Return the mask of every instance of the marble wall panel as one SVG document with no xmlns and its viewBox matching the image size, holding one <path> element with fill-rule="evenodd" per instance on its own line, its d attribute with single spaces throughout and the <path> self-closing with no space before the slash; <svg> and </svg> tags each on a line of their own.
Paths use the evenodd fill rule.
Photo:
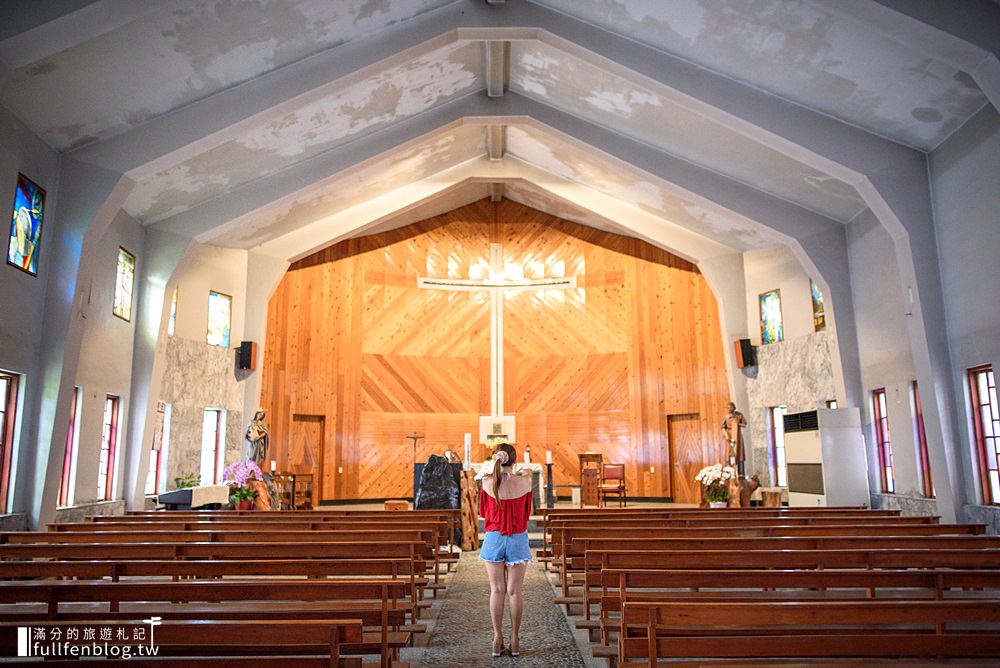
<svg viewBox="0 0 1000 668">
<path fill-rule="evenodd" d="M 166 489 L 174 489 L 174 478 L 200 469 L 203 416 L 205 408 L 226 409 L 226 423 L 224 464 L 228 465 L 241 455 L 245 427 L 242 413 L 243 403 L 243 390 L 236 367 L 236 351 L 177 336 L 168 337 L 164 350 L 166 363 L 160 399 L 172 406 L 167 454 Z"/>
<path fill-rule="evenodd" d="M 875 509 L 900 510 L 903 516 L 917 516 L 938 515 L 938 509 L 936 500 L 917 496 L 871 493 L 871 507 Z"/>
<path fill-rule="evenodd" d="M 967 521 L 971 523 L 982 523 L 987 525 L 987 533 L 994 535 L 1000 535 L 1000 507 L 985 506 L 977 505 L 966 505 L 964 508 Z"/>
<path fill-rule="evenodd" d="M 772 486 L 773 477 L 770 469 L 768 407 L 787 405 L 787 412 L 792 413 L 810 410 L 825 406 L 825 402 L 836 397 L 833 366 L 834 336 L 830 330 L 786 340 L 782 342 L 757 347 L 757 366 L 743 370 L 747 377 L 748 407 L 739 407 L 744 413 L 748 422 L 746 434 L 750 449 L 746 469 L 749 474 L 757 474 L 763 486 Z"/>
</svg>

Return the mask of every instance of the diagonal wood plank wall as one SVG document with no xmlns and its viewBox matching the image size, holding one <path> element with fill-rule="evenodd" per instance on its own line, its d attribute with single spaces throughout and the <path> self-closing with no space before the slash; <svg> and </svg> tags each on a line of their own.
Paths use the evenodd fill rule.
<svg viewBox="0 0 1000 668">
<path fill-rule="evenodd" d="M 269 303 L 261 404 L 269 410 L 273 452 L 283 468 L 289 460 L 290 426 L 294 415 L 325 415 L 323 499 L 382 498 L 411 495 L 411 450 L 405 435 L 416 431 L 427 436 L 418 449 L 418 458 L 450 448 L 460 450 L 464 432 L 478 433 L 478 415 L 489 413 L 489 312 L 487 294 L 417 289 L 417 276 L 466 278 L 488 266 L 489 243 L 503 243 L 505 262 L 522 267 L 526 277 L 577 275 L 578 289 L 509 293 L 504 301 L 505 406 L 516 415 L 519 445 L 530 444 L 536 462 L 553 450 L 556 482 L 576 482 L 576 452 L 590 449 L 604 452 L 606 461 L 625 462 L 630 496 L 664 497 L 670 494 L 670 467 L 666 428 L 668 415 L 698 413 L 702 424 L 702 459 L 709 464 L 721 456 L 719 424 L 729 397 L 716 301 L 695 266 L 644 242 L 568 222 L 504 199 L 498 205 L 485 200 L 404 228 L 336 244 L 292 266 Z M 484 458 L 484 449 L 475 446 L 474 456 Z"/>
</svg>

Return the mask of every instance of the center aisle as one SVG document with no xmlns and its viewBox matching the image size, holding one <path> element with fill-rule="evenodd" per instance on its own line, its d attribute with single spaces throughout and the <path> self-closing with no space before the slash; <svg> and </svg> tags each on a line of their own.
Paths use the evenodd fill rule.
<svg viewBox="0 0 1000 668">
<path fill-rule="evenodd" d="M 518 666 L 524 668 L 585 668 L 585 664 L 564 615 L 554 602 L 553 590 L 543 573 L 533 564 L 529 565 L 524 584 L 524 609 L 521 632 L 521 656 L 516 658 L 506 655 L 496 658 L 491 657 L 492 633 L 489 612 L 489 586 L 486 572 L 478 558 L 478 550 L 462 553 L 456 572 L 449 579 L 446 595 L 427 647 L 419 664 L 419 668 L 434 668 Z M 505 609 L 505 642 L 509 641 L 509 615 Z"/>
</svg>

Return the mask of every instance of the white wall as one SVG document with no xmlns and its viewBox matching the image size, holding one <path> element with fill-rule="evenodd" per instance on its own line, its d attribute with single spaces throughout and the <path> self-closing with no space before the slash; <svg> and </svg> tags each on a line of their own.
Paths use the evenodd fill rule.
<svg viewBox="0 0 1000 668">
<path fill-rule="evenodd" d="M 243 414 L 245 375 L 235 368 L 235 350 L 243 336 L 246 308 L 248 255 L 246 251 L 200 246 L 177 276 L 178 296 L 174 337 L 169 337 L 162 331 L 156 355 L 164 358 L 164 374 L 159 390 L 159 399 L 171 405 L 171 418 L 165 482 L 168 489 L 173 489 L 173 478 L 189 472 L 197 472 L 199 468 L 203 411 L 207 408 L 226 409 L 225 465 L 240 456 L 246 426 Z M 232 296 L 231 349 L 227 350 L 207 343 L 208 294 L 211 289 Z"/>
<path fill-rule="evenodd" d="M 830 328 L 817 334 L 814 330 L 810 278 L 792 251 L 782 246 L 769 250 L 745 252 L 743 258 L 746 291 L 745 304 L 749 337 L 757 349 L 758 366 L 746 370 L 747 404 L 742 409 L 748 420 L 746 435 L 750 444 L 753 462 L 748 462 L 747 472 L 757 474 L 765 486 L 775 483 L 774 472 L 770 470 L 770 441 L 767 409 L 786 404 L 790 413 L 825 407 L 827 401 L 837 399 L 838 375 L 842 373 L 834 362 L 838 353 L 835 333 Z M 784 337 L 783 342 L 761 346 L 759 294 L 780 288 Z"/>
<path fill-rule="evenodd" d="M 910 348 L 907 326 L 907 302 L 901 285 L 894 244 L 887 232 L 867 209 L 848 225 L 849 255 L 863 389 L 866 397 L 862 411 L 868 455 L 869 483 L 873 492 L 883 492 L 876 448 L 871 395 L 874 389 L 885 388 L 894 467 L 895 493 L 912 496 L 922 495 L 917 466 L 917 445 L 911 387 L 916 373 Z"/>
<path fill-rule="evenodd" d="M 982 499 L 977 470 L 973 465 L 975 454 L 970 420 L 968 390 L 964 370 L 985 363 L 992 363 L 995 370 L 1000 371 L 1000 308 L 997 303 L 1000 292 L 1000 115 L 993 106 L 987 106 L 931 153 L 929 160 L 942 281 L 945 298 L 946 323 L 951 355 L 953 381 L 958 395 L 956 421 L 961 442 L 959 455 L 971 503 L 980 503 Z"/>
<path fill-rule="evenodd" d="M 28 388 L 41 381 L 39 347 L 53 240 L 60 234 L 57 218 L 54 214 L 58 191 L 59 156 L 4 109 L 0 108 L 0 221 L 0 246 L 3 256 L 0 260 L 0 352 L 0 369 L 23 374 L 20 395 L 24 399 Z M 18 171 L 45 189 L 47 195 L 38 260 L 38 276 L 34 277 L 6 263 L 14 196 Z M 26 480 L 33 463 L 32 453 L 24 451 L 35 441 L 37 408 L 29 402 L 20 409 L 11 474 L 14 496 L 11 510 L 26 511 L 30 490 L 25 490 L 22 482 Z"/>
<path fill-rule="evenodd" d="M 210 290 L 223 293 L 232 297 L 231 346 L 236 347 L 242 339 L 246 306 L 247 251 L 220 248 L 212 246 L 201 246 L 192 260 L 184 269 L 179 278 L 175 336 L 202 342 L 206 342 L 208 317 L 208 295 Z"/>
<path fill-rule="evenodd" d="M 769 250 L 744 252 L 744 265 L 747 301 L 747 320 L 750 338 L 754 345 L 761 345 L 759 294 L 780 288 L 784 339 L 788 339 L 808 335 L 814 332 L 809 278 L 799 262 L 787 248 L 781 247 Z"/>
<path fill-rule="evenodd" d="M 88 291 L 88 300 L 84 303 L 83 334 L 76 383 L 81 389 L 83 399 L 82 404 L 74 505 L 97 500 L 98 463 L 101 444 L 105 397 L 109 394 L 119 396 L 118 439 L 116 449 L 117 463 L 113 498 L 122 498 L 124 456 L 128 431 L 128 404 L 131 386 L 133 340 L 138 313 L 138 273 L 145 259 L 142 254 L 144 230 L 141 225 L 121 211 L 102 238 L 99 249 L 100 261 Z M 136 278 L 133 295 L 131 320 L 127 322 L 113 314 L 113 308 L 118 252 L 121 246 L 136 256 Z"/>
</svg>

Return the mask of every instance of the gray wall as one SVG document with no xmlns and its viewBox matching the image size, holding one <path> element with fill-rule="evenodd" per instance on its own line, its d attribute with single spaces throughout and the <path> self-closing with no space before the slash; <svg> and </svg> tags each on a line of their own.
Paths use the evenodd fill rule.
<svg viewBox="0 0 1000 668">
<path fill-rule="evenodd" d="M 23 375 L 20 391 L 22 401 L 27 395 L 26 388 L 41 382 L 39 350 L 48 276 L 50 268 L 51 249 L 60 232 L 55 212 L 57 204 L 59 165 L 59 156 L 4 109 L 0 107 L 0 210 L 3 222 L 0 226 L 0 237 L 3 256 L 0 262 L 0 368 Z M 34 277 L 6 264 L 6 256 L 15 187 L 19 171 L 46 190 L 47 197 L 38 260 L 38 276 Z M 20 410 L 11 472 L 13 497 L 11 508 L 22 512 L 27 510 L 31 491 L 25 488 L 32 464 L 32 454 L 26 449 L 35 441 L 37 406 L 24 404 Z"/>
<path fill-rule="evenodd" d="M 884 492 L 881 483 L 873 420 L 872 390 L 885 387 L 894 469 L 895 493 L 911 497 L 923 497 L 918 468 L 917 440 L 915 430 L 915 411 L 912 399 L 912 383 L 916 375 L 907 329 L 908 306 L 902 290 L 893 240 L 870 211 L 866 209 L 848 225 L 849 254 L 862 379 L 865 400 L 861 407 L 868 457 L 869 484 L 873 494 Z"/>
<path fill-rule="evenodd" d="M 971 426 L 969 399 L 965 369 L 990 362 L 1000 372 L 1000 308 L 997 303 L 1000 292 L 1000 116 L 994 107 L 988 105 L 930 154 L 930 168 L 943 288 L 945 296 L 946 325 L 949 340 L 953 377 L 958 397 L 957 412 L 960 458 L 964 465 L 970 504 L 979 504 L 982 499 Z M 970 518 L 982 521 L 991 516 L 994 528 L 1000 525 L 1000 508 L 966 508 Z"/>
<path fill-rule="evenodd" d="M 138 312 L 138 301 L 133 293 L 131 321 L 126 321 L 113 314 L 118 248 L 123 247 L 136 256 L 137 273 L 144 260 L 142 253 L 144 229 L 124 212 L 118 214 L 102 238 L 99 250 L 101 258 L 89 289 L 89 300 L 84 304 L 83 333 L 76 385 L 81 388 L 82 400 L 75 492 L 72 505 L 88 504 L 97 500 L 98 463 L 102 438 L 104 403 L 108 394 L 119 396 L 118 439 L 116 450 L 116 469 L 112 499 L 121 499 L 123 494 L 124 457 L 128 430 L 128 406 L 131 383 L 133 341 Z M 139 288 L 137 279 L 133 288 Z"/>
</svg>

